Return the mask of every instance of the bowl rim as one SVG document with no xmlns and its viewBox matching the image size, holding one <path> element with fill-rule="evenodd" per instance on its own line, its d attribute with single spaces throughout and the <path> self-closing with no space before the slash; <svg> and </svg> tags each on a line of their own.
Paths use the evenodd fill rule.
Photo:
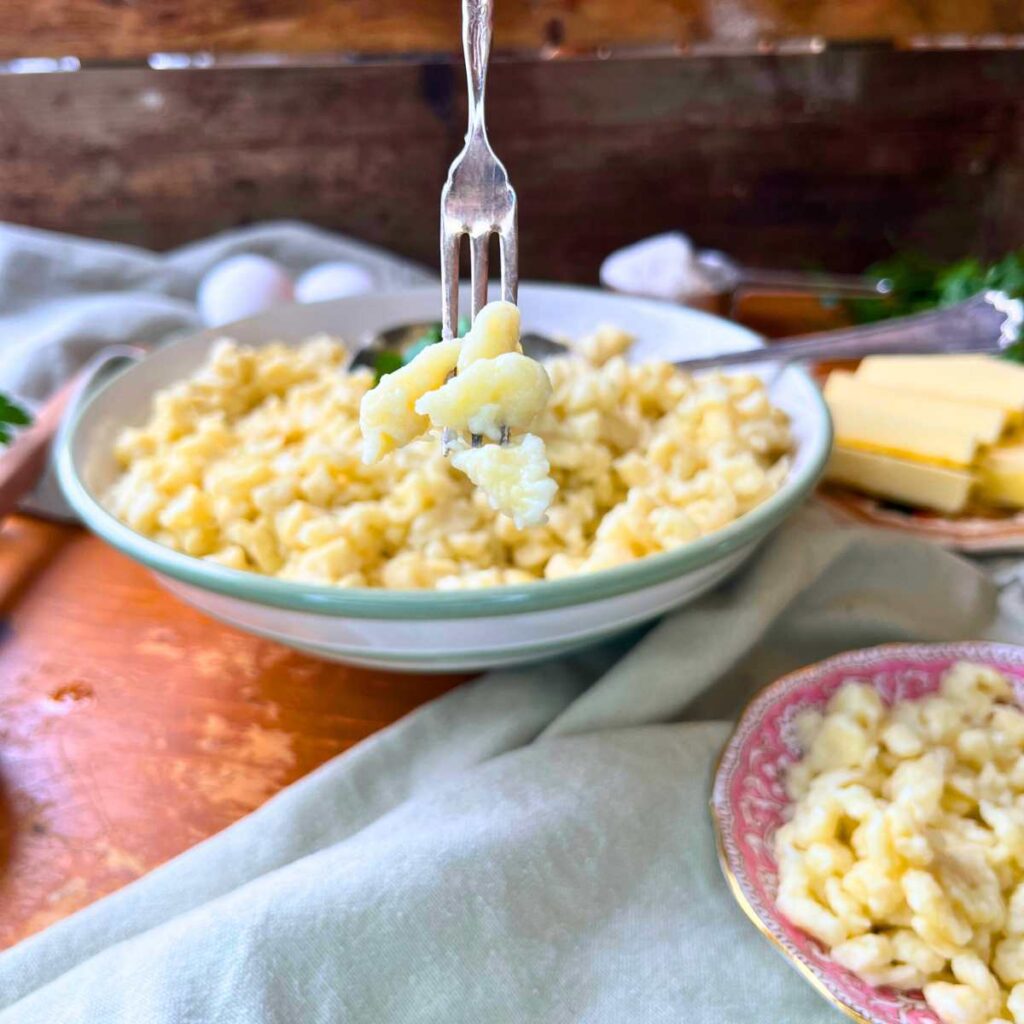
<svg viewBox="0 0 1024 1024">
<path fill-rule="evenodd" d="M 824 397 L 807 372 L 791 365 L 785 370 L 800 377 L 820 428 L 806 443 L 809 449 L 805 463 L 789 475 L 779 490 L 749 512 L 718 530 L 672 550 L 648 556 L 627 564 L 561 579 L 459 591 L 346 588 L 287 580 L 223 566 L 181 553 L 137 533 L 108 511 L 78 475 L 73 453 L 76 435 L 83 418 L 116 382 L 142 364 L 136 363 L 112 373 L 73 408 L 56 437 L 54 460 L 58 481 L 70 505 L 92 531 L 124 554 L 152 570 L 189 585 L 241 601 L 306 613 L 364 619 L 409 620 L 449 620 L 541 612 L 615 597 L 661 583 L 706 566 L 745 545 L 755 543 L 774 528 L 810 493 L 825 468 L 834 433 Z M 160 347 L 161 352 L 210 331 L 204 329 L 172 340 Z M 664 307 L 666 303 L 629 297 L 629 303 Z M 697 310 L 686 311 L 702 319 L 721 319 Z M 581 286 L 570 286 L 573 290 L 606 293 Z M 733 325 L 756 339 L 759 335 L 739 325 Z M 552 288 L 551 283 L 531 283 L 531 287 Z M 422 289 L 394 290 L 395 296 Z M 230 334 L 231 324 L 217 330 Z"/>
<path fill-rule="evenodd" d="M 859 669 L 861 673 L 873 662 L 900 659 L 917 661 L 923 664 L 951 659 L 981 661 L 988 664 L 1019 662 L 1024 671 L 1024 645 L 1004 641 L 977 639 L 948 641 L 898 641 L 845 650 L 783 674 L 756 690 L 744 704 L 717 755 L 711 777 L 708 805 L 719 866 L 733 899 L 757 930 L 796 971 L 831 1005 L 859 1024 L 880 1024 L 877 1018 L 867 1016 L 835 993 L 813 967 L 794 956 L 773 933 L 768 923 L 751 903 L 727 850 L 726 825 L 722 818 L 720 804 L 727 802 L 723 792 L 725 763 L 734 751 L 749 720 L 760 714 L 776 700 L 778 693 L 816 676 L 831 674 L 849 665 L 852 679 Z"/>
</svg>

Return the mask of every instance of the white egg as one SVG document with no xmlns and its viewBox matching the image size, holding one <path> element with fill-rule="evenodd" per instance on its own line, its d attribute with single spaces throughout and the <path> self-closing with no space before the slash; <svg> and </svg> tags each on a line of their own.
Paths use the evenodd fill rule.
<svg viewBox="0 0 1024 1024">
<path fill-rule="evenodd" d="M 211 268 L 200 282 L 197 295 L 197 305 L 202 318 L 208 326 L 218 326 L 259 313 L 279 304 L 294 301 L 294 286 L 289 274 L 281 265 L 266 257 L 254 254 L 242 254 L 227 259 Z"/>
<path fill-rule="evenodd" d="M 295 284 L 295 296 L 298 301 L 304 303 L 321 301 L 366 293 L 374 290 L 375 284 L 372 274 L 361 266 L 349 262 L 333 261 L 314 266 L 300 276 Z"/>
</svg>

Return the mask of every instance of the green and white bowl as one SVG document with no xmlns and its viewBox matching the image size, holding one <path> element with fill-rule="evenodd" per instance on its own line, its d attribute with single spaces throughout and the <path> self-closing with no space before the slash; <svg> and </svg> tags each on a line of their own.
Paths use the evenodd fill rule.
<svg viewBox="0 0 1024 1024">
<path fill-rule="evenodd" d="M 109 361 L 80 395 L 67 416 L 56 444 L 57 474 L 68 501 L 89 527 L 123 553 L 149 567 L 172 593 L 222 621 L 308 652 L 343 662 L 409 672 L 474 670 L 549 657 L 620 632 L 692 600 L 735 571 L 763 539 L 807 497 L 822 471 L 832 441 L 829 415 L 817 388 L 805 373 L 792 367 L 781 372 L 772 383 L 773 401 L 790 415 L 797 449 L 785 486 L 763 504 L 721 530 L 672 551 L 586 576 L 465 592 L 401 591 L 332 588 L 276 579 L 231 569 L 180 554 L 130 530 L 105 509 L 99 500 L 119 471 L 111 452 L 114 438 L 125 427 L 146 420 L 153 392 L 196 371 L 216 338 L 228 335 L 253 346 L 276 340 L 296 343 L 325 330 L 354 342 L 393 324 L 435 319 L 438 311 L 438 288 L 428 287 L 276 309 L 225 328 L 204 331 L 166 345 L 139 362 Z M 632 359 L 671 358 L 758 346 L 761 339 L 742 327 L 692 309 L 578 287 L 525 284 L 520 294 L 524 330 L 579 338 L 605 323 L 621 327 L 637 336 Z"/>
</svg>

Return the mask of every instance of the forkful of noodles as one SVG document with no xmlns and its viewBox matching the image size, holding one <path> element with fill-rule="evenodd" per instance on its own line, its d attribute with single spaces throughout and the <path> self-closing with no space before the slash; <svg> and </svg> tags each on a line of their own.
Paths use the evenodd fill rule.
<svg viewBox="0 0 1024 1024">
<path fill-rule="evenodd" d="M 364 461 L 370 464 L 432 429 L 439 431 L 444 454 L 486 494 L 492 507 L 513 519 L 519 528 L 541 524 L 556 490 L 542 439 L 528 431 L 551 399 L 551 383 L 542 365 L 524 354 L 520 342 L 520 313 L 515 304 L 518 283 L 517 244 L 517 200 L 505 169 L 489 145 L 484 118 L 484 90 L 491 35 L 492 0 L 463 0 L 463 35 L 469 94 L 469 125 L 464 148 L 453 162 L 441 198 L 441 256 L 443 341 L 424 347 L 410 363 L 385 376 L 362 400 L 360 414 Z M 458 314 L 460 246 L 463 234 L 470 239 L 473 323 L 465 339 L 454 337 Z M 502 300 L 486 305 L 490 235 L 497 234 L 500 246 Z"/>
</svg>

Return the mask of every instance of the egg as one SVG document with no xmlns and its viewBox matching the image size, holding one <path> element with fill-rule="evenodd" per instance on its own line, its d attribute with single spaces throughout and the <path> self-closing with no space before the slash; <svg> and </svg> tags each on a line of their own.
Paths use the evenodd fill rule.
<svg viewBox="0 0 1024 1024">
<path fill-rule="evenodd" d="M 341 261 L 331 261 L 314 266 L 300 276 L 295 284 L 295 296 L 298 302 L 308 303 L 367 293 L 373 291 L 375 287 L 374 279 L 370 272 L 360 265 Z"/>
<path fill-rule="evenodd" d="M 273 260 L 257 254 L 242 254 L 227 259 L 211 268 L 201 280 L 197 295 L 197 305 L 202 318 L 208 326 L 218 326 L 256 314 L 282 303 L 294 301 L 294 287 L 290 276 L 282 266 Z"/>
</svg>

